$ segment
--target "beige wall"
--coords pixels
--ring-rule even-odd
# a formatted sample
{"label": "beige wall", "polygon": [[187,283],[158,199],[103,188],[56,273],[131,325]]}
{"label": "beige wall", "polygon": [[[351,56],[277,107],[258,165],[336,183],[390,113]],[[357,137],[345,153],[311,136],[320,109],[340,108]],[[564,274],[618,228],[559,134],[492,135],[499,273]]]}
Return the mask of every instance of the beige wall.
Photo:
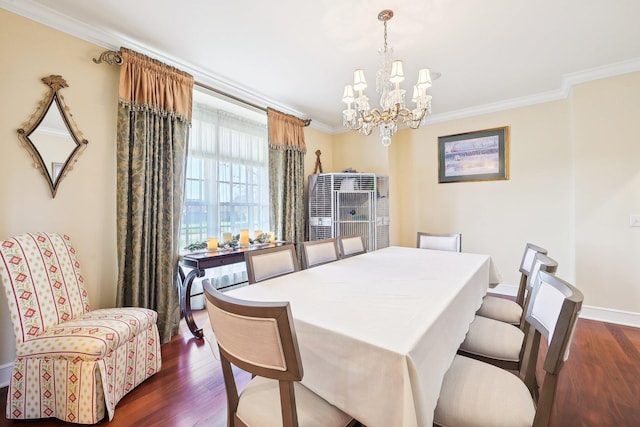
{"label": "beige wall", "polygon": [[589,304],[640,313],[640,228],[631,228],[629,224],[629,214],[640,214],[640,89],[640,73],[634,73],[580,85],[573,88],[572,107],[573,156],[575,167],[575,243],[576,281],[588,294]]}
{"label": "beige wall", "polygon": [[[107,65],[96,65],[92,61],[103,49],[0,9],[0,66],[2,77],[0,81],[0,153],[0,239],[30,231],[50,231],[66,233],[72,238],[77,249],[93,308],[115,305],[115,283],[117,279],[115,239],[115,154],[118,69]],[[79,127],[89,144],[74,167],[63,180],[54,199],[40,170],[34,168],[32,159],[18,140],[16,131],[30,116],[49,89],[40,79],[51,74],[60,74],[70,85],[61,92]],[[13,361],[15,349],[13,333],[3,290],[0,297],[0,367]]]}
{"label": "beige wall", "polygon": [[[463,250],[491,254],[505,282],[515,284],[519,282],[518,267],[526,242],[534,242],[549,249],[550,253],[561,265],[561,274],[570,274],[570,219],[571,172],[568,167],[571,163],[567,124],[567,101],[562,101],[425,126],[415,131],[405,131],[409,136],[402,146],[398,145],[397,174],[398,202],[401,206],[399,221],[400,245],[414,246],[417,231],[446,232],[461,232],[463,236]],[[510,138],[509,151],[510,180],[438,184],[438,136],[454,134],[503,126],[508,126]]]}
{"label": "beige wall", "polygon": [[306,176],[314,172],[316,161],[316,156],[315,152],[319,149],[321,153],[320,157],[322,168],[324,173],[333,172],[333,141],[332,136],[310,127],[306,127],[304,132],[307,151],[305,158],[304,170]]}
{"label": "beige wall", "polygon": [[389,149],[382,146],[379,142],[380,138],[376,130],[368,137],[355,132],[338,134],[334,136],[333,153],[333,160],[334,170],[330,172],[339,172],[348,168],[354,169],[358,172],[365,173],[374,173],[382,175],[389,175]]}

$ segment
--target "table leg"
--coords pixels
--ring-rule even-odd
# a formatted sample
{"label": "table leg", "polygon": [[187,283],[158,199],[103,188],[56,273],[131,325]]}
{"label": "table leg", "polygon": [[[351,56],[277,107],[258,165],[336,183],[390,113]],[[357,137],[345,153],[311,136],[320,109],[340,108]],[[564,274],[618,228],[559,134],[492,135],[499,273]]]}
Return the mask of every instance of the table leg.
{"label": "table leg", "polygon": [[203,277],[205,273],[204,270],[193,269],[185,277],[182,269],[178,266],[179,276],[179,285],[178,287],[181,313],[183,314],[187,325],[194,336],[199,339],[203,339],[203,333],[201,328],[198,328],[193,318],[191,307],[190,294],[193,281],[196,277]]}

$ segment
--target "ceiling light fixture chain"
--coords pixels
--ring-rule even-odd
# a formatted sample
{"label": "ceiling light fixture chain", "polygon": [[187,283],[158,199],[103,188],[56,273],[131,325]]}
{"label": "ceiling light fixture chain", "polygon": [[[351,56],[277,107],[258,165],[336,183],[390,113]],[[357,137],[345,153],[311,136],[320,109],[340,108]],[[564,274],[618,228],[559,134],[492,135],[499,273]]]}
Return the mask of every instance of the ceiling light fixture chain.
{"label": "ceiling light fixture chain", "polygon": [[387,21],[391,19],[393,16],[393,11],[389,10],[384,10],[378,14],[378,20],[383,21],[384,29],[384,51],[386,54],[388,45],[387,40]]}
{"label": "ceiling light fixture chain", "polygon": [[352,130],[358,131],[365,135],[369,135],[376,126],[379,130],[382,138],[381,143],[388,147],[391,143],[391,138],[398,129],[398,123],[403,124],[413,129],[417,129],[431,111],[431,95],[426,94],[426,89],[431,87],[430,69],[426,68],[419,70],[418,81],[413,89],[412,101],[416,103],[416,108],[410,110],[405,105],[405,90],[400,88],[399,84],[404,81],[403,64],[401,60],[392,60],[391,56],[393,49],[388,47],[387,23],[394,15],[392,10],[383,10],[378,15],[378,19],[384,23],[384,41],[383,48],[379,51],[382,56],[382,65],[376,75],[376,90],[380,95],[380,108],[370,109],[368,97],[363,93],[367,86],[363,69],[354,70],[354,84],[345,86],[342,100],[347,104],[347,109],[343,110],[343,125]]}

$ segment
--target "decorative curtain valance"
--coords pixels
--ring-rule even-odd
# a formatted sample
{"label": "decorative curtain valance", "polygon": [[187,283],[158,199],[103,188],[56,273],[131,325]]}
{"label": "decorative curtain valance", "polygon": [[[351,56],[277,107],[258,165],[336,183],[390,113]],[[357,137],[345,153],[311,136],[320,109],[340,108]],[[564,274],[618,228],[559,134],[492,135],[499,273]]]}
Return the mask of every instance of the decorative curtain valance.
{"label": "decorative curtain valance", "polygon": [[304,136],[304,127],[307,125],[305,121],[296,117],[282,113],[268,107],[267,109],[269,136],[269,142],[270,148],[277,149],[289,148],[298,150],[306,154],[306,146]]}
{"label": "decorative curtain valance", "polygon": [[[304,224],[305,212],[303,196],[304,180],[304,158],[306,151],[304,132],[305,121],[292,116],[281,113],[272,109],[268,109],[269,151],[270,185],[270,196],[272,228],[278,237],[284,240],[297,243],[304,241]],[[298,257],[301,262],[301,253],[298,246]]]}
{"label": "decorative curtain valance", "polygon": [[147,307],[158,311],[158,327],[162,342],[167,342],[177,333],[180,315],[176,286],[176,265],[178,260],[180,219],[182,210],[187,144],[192,111],[192,93],[194,81],[188,74],[140,54],[123,48],[120,74],[117,145],[117,195],[118,305]]}
{"label": "decorative curtain valance", "polygon": [[164,115],[175,115],[179,120],[190,122],[192,113],[192,101],[194,80],[191,75],[134,51],[125,48],[121,48],[122,61],[119,86],[119,101],[133,109],[150,109]]}

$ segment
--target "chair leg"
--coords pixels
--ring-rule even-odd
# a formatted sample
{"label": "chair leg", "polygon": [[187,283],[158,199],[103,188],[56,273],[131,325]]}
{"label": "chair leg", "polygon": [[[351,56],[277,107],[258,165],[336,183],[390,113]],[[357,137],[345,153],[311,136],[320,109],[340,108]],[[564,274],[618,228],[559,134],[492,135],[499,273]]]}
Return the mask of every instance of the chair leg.
{"label": "chair leg", "polygon": [[536,415],[534,420],[533,427],[540,427],[547,426],[549,422],[553,406],[558,378],[558,376],[547,372],[545,376],[544,381],[540,395],[541,399],[537,403]]}
{"label": "chair leg", "polygon": [[222,353],[220,353],[220,361],[227,394],[227,427],[235,427],[235,415],[237,411],[238,401],[239,400],[235,380],[230,362],[226,359]]}
{"label": "chair leg", "polygon": [[525,344],[526,349],[531,347],[532,351],[526,351],[520,369],[520,377],[528,388],[534,400],[537,401],[539,395],[538,384],[536,377],[536,369],[537,365],[538,351],[540,344],[541,335],[536,329],[527,334],[527,341]]}
{"label": "chair leg", "polygon": [[294,387],[294,383],[290,381],[279,381],[279,385],[281,405],[283,426],[298,427],[297,411],[295,399]]}

